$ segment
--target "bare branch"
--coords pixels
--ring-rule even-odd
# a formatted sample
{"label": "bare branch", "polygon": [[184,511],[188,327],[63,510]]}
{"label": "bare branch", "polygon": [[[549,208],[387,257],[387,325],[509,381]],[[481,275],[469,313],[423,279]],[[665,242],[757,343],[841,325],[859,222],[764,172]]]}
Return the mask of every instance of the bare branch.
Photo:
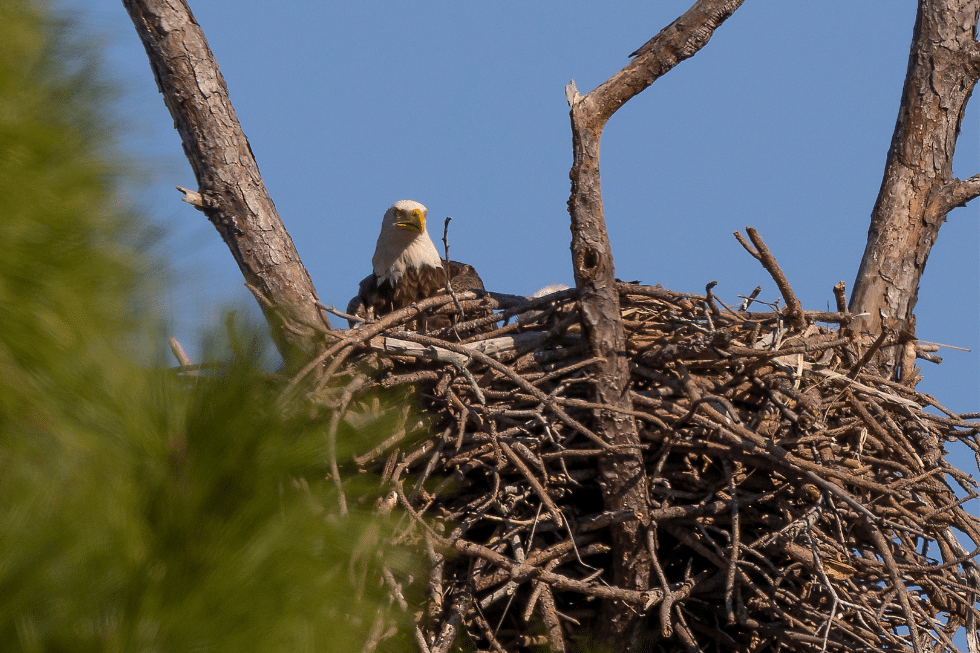
{"label": "bare branch", "polygon": [[192,362],[179,342],[176,337],[171,336],[168,341],[173,354],[177,360],[179,365],[183,367],[191,366]]}
{"label": "bare branch", "polygon": [[[900,332],[913,323],[913,311],[917,298],[918,287],[929,253],[948,211],[980,194],[980,180],[976,176],[962,182],[952,177],[952,158],[968,100],[980,74],[980,52],[976,39],[980,0],[920,0],[902,100],[879,194],[873,210],[867,243],[851,296],[850,311],[855,314],[854,331],[873,337],[880,332],[883,318],[896,318]],[[898,364],[898,349],[890,346],[882,351],[883,372],[894,374]]]}
{"label": "bare branch", "polygon": [[752,256],[759,260],[772,277],[786,302],[788,316],[793,328],[802,331],[806,326],[803,309],[791,286],[774,257],[757,231],[751,227],[745,228],[755,248],[748,244],[739,232],[734,232],[735,237]]}
{"label": "bare branch", "polygon": [[929,204],[927,212],[930,216],[944,216],[955,207],[964,207],[966,203],[980,196],[980,173],[965,180],[953,179],[936,191]]}
{"label": "bare branch", "polygon": [[706,45],[716,29],[741,6],[744,0],[697,0],[689,10],[630,55],[634,58],[632,62],[587,95],[596,105],[595,110],[604,122],[627,101],[645,89],[681,62],[691,57]]}
{"label": "bare branch", "polygon": [[330,327],[316,306],[316,291],[265,187],[250,148],[229,99],[226,85],[204,35],[184,0],[123,0],[147,53],[156,80],[183,142],[183,147],[196,176],[199,193],[182,189],[185,200],[202,209],[227,244],[248,284],[269,300],[271,305],[260,304],[278,348],[287,362],[305,359],[316,350],[317,334]]}
{"label": "bare branch", "polygon": [[[601,436],[609,444],[625,448],[600,458],[600,482],[607,510],[633,509],[640,519],[614,525],[613,577],[617,586],[642,591],[649,588],[652,565],[643,530],[649,522],[647,485],[642,456],[635,450],[640,440],[632,415],[628,362],[623,355],[626,349],[611,248],[605,224],[600,189],[599,146],[604,125],[617,109],[683,60],[692,56],[705,45],[717,27],[741,5],[742,0],[698,0],[689,10],[637,51],[635,60],[585,96],[580,95],[573,82],[566,87],[566,98],[570,106],[574,162],[570,173],[571,195],[568,205],[572,224],[572,254],[575,278],[581,301],[581,319],[589,357],[598,358],[595,368],[595,403],[609,408],[595,413]],[[635,644],[645,621],[641,615],[614,599],[604,602],[604,632],[598,634],[602,641]]]}

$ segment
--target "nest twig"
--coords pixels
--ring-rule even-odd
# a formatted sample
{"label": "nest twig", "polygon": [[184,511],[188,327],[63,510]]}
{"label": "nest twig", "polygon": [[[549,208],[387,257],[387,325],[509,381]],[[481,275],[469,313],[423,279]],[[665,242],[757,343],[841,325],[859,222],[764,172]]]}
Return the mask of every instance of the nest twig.
{"label": "nest twig", "polygon": [[[654,572],[646,591],[611,586],[609,525],[639,518],[630,511],[606,511],[596,482],[598,461],[614,451],[593,429],[592,366],[581,345],[574,288],[537,299],[460,297],[462,307],[495,308],[494,316],[457,324],[446,334],[416,334],[403,328],[422,310],[453,311],[450,297],[433,298],[346,333],[322,360],[314,398],[355,424],[378,406],[367,400],[373,388],[407,388],[428,422],[427,436],[413,437],[404,411],[401,431],[355,458],[358,467],[376,471],[407,517],[403,536],[428,551],[432,567],[412,580],[427,596],[426,606],[414,606],[419,650],[450,651],[466,638],[482,651],[567,650],[586,645],[604,599],[616,599],[647,617],[649,639],[663,651],[895,651],[955,650],[952,640],[959,630],[975,631],[978,612],[980,521],[962,506],[978,496],[975,478],[949,464],[943,447],[962,442],[980,460],[980,422],[954,414],[914,388],[880,378],[868,366],[867,343],[856,342],[846,328],[848,314],[802,311],[796,302],[783,313],[719,309],[714,298],[622,283],[619,287],[632,379],[632,410],[622,416],[636,420],[642,439],[650,501],[647,543]],[[876,346],[896,344],[893,335]]]}

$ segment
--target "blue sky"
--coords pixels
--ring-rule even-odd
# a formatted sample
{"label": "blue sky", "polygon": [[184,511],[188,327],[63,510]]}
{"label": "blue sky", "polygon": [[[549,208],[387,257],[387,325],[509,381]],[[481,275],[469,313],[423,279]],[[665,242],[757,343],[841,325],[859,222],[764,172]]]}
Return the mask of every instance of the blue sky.
{"label": "blue sky", "polygon": [[[342,308],[368,272],[382,213],[395,199],[412,198],[427,205],[433,238],[441,236],[443,217],[451,216],[452,257],[475,265],[490,290],[527,294],[552,281],[572,284],[568,200],[571,141],[563,87],[573,78],[583,95],[629,62],[628,55],[690,6],[690,0],[598,2],[384,2],[334,3],[191,0],[192,7],[210,42],[271,195],[324,301]],[[806,308],[822,310],[834,304],[831,287],[841,279],[853,286],[898,109],[915,12],[915,0],[876,3],[830,0],[814,3],[749,0],[719,29],[705,48],[620,109],[604,131],[601,158],[605,209],[618,277],[700,294],[713,279],[720,282],[715,292],[728,304],[762,284],[760,299],[774,301],[779,294],[763,268],[738,245],[731,233],[752,225],[763,235]],[[166,309],[178,337],[192,347],[201,324],[218,319],[224,307],[252,302],[230,255],[205,217],[180,201],[174,185],[196,185],[128,15],[118,0],[62,0],[84,28],[106,42],[110,68],[127,91],[119,106],[133,158],[153,181],[149,195],[137,198],[168,231],[167,251],[177,278]],[[920,386],[954,411],[976,411],[980,405],[980,224],[977,202],[952,212],[934,247],[921,285],[917,310],[919,338],[972,349],[969,353],[944,348],[942,366],[921,362],[926,379]],[[953,171],[961,178],[980,172],[977,100],[973,100],[960,139]]]}

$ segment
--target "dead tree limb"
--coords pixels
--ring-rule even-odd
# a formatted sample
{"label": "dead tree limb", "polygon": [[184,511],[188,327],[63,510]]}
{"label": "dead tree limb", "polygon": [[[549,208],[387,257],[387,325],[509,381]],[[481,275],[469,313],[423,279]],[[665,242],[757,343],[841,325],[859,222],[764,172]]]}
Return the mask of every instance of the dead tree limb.
{"label": "dead tree limb", "polygon": [[[566,87],[566,97],[570,106],[574,162],[570,173],[571,195],[568,205],[572,224],[572,255],[576,284],[581,294],[581,318],[590,356],[596,358],[595,402],[611,409],[595,411],[600,433],[609,444],[630,448],[640,444],[635,422],[628,416],[632,406],[629,390],[630,378],[611,248],[605,225],[600,187],[599,146],[604,124],[621,106],[683,60],[691,57],[707,43],[716,28],[740,6],[743,0],[698,0],[688,11],[635,52],[633,62],[585,96],[579,94],[573,82]],[[641,453],[635,448],[603,456],[600,462],[600,482],[607,510],[633,510],[640,518],[613,526],[614,550],[613,575],[616,586],[634,590],[648,590],[652,563],[645,546],[644,525],[649,522],[646,478]],[[606,601],[600,639],[633,649],[641,638],[642,615],[618,601]]]}
{"label": "dead tree limb", "polygon": [[751,241],[752,245],[745,241],[739,232],[735,232],[736,238],[751,255],[762,263],[766,270],[770,273],[786,303],[789,320],[794,329],[802,331],[807,327],[802,306],[775,258],[757,231],[751,227],[745,227]]}
{"label": "dead tree limb", "polygon": [[250,148],[228,96],[227,88],[204,34],[184,0],[123,0],[147,53],[156,81],[181,137],[184,151],[195,173],[201,198],[198,205],[221,235],[238,264],[248,286],[254,290],[279,351],[288,362],[308,359],[316,348],[317,334],[330,328],[317,307],[315,289],[265,187]]}
{"label": "dead tree limb", "polygon": [[[920,0],[897,123],[887,157],[882,184],[872,213],[867,245],[859,268],[850,301],[850,311],[859,315],[852,324],[855,331],[873,337],[881,332],[883,320],[895,320],[898,331],[913,331],[913,310],[917,300],[918,285],[929,254],[948,212],[980,195],[980,175],[962,181],[952,176],[952,160],[966,105],[980,74],[980,49],[976,40],[980,0]],[[886,347],[878,361],[885,375],[894,377],[899,358],[898,347]]]}

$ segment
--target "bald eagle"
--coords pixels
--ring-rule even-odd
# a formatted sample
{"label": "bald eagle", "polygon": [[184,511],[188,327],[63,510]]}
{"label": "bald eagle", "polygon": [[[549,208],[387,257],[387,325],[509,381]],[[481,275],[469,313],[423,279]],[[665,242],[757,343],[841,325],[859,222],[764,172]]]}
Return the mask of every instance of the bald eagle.
{"label": "bald eagle", "polygon": [[[473,291],[479,294],[485,292],[482,281],[474,268],[470,265],[454,261],[443,262],[426,229],[427,208],[420,203],[409,200],[399,200],[389,207],[384,216],[373,259],[373,273],[360,282],[358,295],[349,302],[347,313],[360,317],[381,316],[432,296],[445,292],[447,274],[455,292]],[[425,330],[448,326],[451,322],[447,316],[428,316],[417,321],[416,329]]]}

